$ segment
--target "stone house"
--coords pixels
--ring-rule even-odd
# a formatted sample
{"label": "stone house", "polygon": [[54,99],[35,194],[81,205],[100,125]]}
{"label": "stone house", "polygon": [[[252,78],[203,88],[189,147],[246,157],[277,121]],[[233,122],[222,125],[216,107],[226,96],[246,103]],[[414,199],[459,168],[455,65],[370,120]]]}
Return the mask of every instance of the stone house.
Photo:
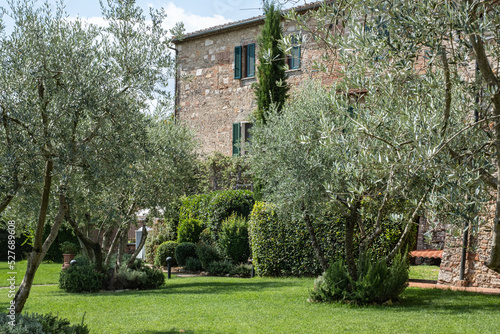
{"label": "stone house", "polygon": [[[244,153],[244,143],[249,137],[248,129],[251,127],[250,116],[256,105],[252,84],[256,82],[257,55],[258,49],[257,40],[264,22],[264,15],[243,20],[187,34],[181,40],[174,40],[178,67],[176,79],[176,106],[175,115],[176,119],[187,124],[194,129],[200,144],[200,153],[205,155],[215,151],[228,155],[239,155]],[[294,47],[287,59],[287,82],[293,88],[306,78],[319,78],[324,83],[332,82],[330,76],[314,68],[313,62],[320,59],[321,54],[314,42],[306,33],[299,30],[294,23],[283,20],[284,35],[301,36],[302,44]],[[296,7],[298,13],[316,9],[322,2]]]}
{"label": "stone house", "polygon": [[[264,22],[264,15],[230,23],[187,34],[183,38],[174,41],[178,66],[176,78],[176,101],[175,118],[179,121],[184,122],[194,130],[200,143],[200,154],[207,155],[213,152],[218,152],[228,155],[240,155],[245,153],[245,143],[249,138],[251,114],[256,107],[255,97],[252,86],[256,81],[257,55],[257,40]],[[427,256],[442,258],[439,282],[445,284],[456,284],[459,273],[462,239],[446,234],[444,228],[432,229],[422,217],[419,224],[416,252],[417,262],[428,262]],[[283,31],[285,35],[302,36],[302,43],[293,49],[287,60],[288,65],[287,80],[292,89],[306,79],[315,78],[319,80],[325,85],[330,85],[338,79],[315,68],[313,62],[321,60],[322,53],[313,40],[306,32],[300,30],[294,23],[283,20]],[[478,233],[471,235],[466,270],[466,280],[471,286],[494,287],[500,288],[500,275],[489,270],[482,263],[486,260],[489,250],[488,239],[492,230],[485,227]],[[316,9],[323,2],[318,2],[294,8],[299,13]],[[352,95],[358,98],[367,92],[353,91]],[[425,241],[430,234],[430,242]]]}

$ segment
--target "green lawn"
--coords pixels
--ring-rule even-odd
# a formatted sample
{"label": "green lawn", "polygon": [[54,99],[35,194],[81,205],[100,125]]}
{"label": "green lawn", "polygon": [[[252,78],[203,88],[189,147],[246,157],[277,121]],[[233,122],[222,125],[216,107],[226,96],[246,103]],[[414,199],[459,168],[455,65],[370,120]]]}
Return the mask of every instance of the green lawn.
{"label": "green lawn", "polygon": [[409,275],[410,279],[434,280],[438,279],[439,270],[439,266],[420,265],[416,266],[410,266],[410,270]]}
{"label": "green lawn", "polygon": [[[45,284],[57,284],[59,279],[59,275],[61,270],[62,264],[52,263],[42,263],[42,264],[37,271],[35,276],[34,283],[38,285]],[[14,271],[17,272],[16,279],[16,285],[20,285],[26,271],[27,265],[27,260],[16,262]],[[10,276],[7,272],[11,272],[7,262],[0,262],[0,287],[4,287],[8,286],[7,278]]]}
{"label": "green lawn", "polygon": [[[311,304],[307,302],[308,290],[313,286],[313,279],[282,279],[260,278],[248,279],[208,277],[178,278],[173,277],[162,289],[151,291],[106,292],[87,294],[69,294],[53,286],[34,287],[25,308],[27,312],[52,313],[68,319],[74,323],[81,322],[83,317],[93,333],[125,333],[144,334],[177,333],[182,330],[187,333],[496,333],[500,332],[500,297],[445,290],[428,290],[409,288],[405,291],[401,303],[388,306],[356,307],[332,304]],[[7,305],[7,294],[0,291],[0,305],[4,310]]]}

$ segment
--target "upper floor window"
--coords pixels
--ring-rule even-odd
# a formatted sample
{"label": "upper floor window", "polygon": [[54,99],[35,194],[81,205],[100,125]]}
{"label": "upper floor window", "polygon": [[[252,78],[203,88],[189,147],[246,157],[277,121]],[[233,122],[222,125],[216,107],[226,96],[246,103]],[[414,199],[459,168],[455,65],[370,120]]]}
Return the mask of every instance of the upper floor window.
{"label": "upper floor window", "polygon": [[301,49],[298,38],[296,36],[292,36],[291,38],[292,46],[289,56],[287,58],[287,64],[289,69],[299,69],[300,67]]}
{"label": "upper floor window", "polygon": [[255,77],[255,43],[246,45],[240,46],[235,47],[235,54],[234,77],[236,79],[240,79],[250,77]]}

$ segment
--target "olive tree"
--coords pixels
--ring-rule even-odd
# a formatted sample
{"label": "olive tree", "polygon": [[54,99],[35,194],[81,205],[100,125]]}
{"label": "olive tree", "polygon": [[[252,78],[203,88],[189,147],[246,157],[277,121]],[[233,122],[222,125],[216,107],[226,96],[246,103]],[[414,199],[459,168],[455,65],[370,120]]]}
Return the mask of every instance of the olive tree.
{"label": "olive tree", "polygon": [[[173,63],[167,49],[166,33],[161,27],[164,11],[152,11],[150,24],[133,0],[108,1],[102,12],[109,23],[104,29],[76,20],[68,19],[60,1],[54,11],[47,1],[40,6],[31,0],[11,0],[6,12],[15,22],[13,31],[0,37],[0,104],[2,115],[1,140],[8,145],[1,149],[2,161],[9,165],[2,165],[2,187],[6,187],[11,195],[16,195],[16,178],[22,186],[24,196],[12,196],[3,213],[11,217],[17,208],[16,221],[26,221],[33,224],[31,228],[33,249],[28,258],[28,268],[15,298],[16,313],[21,312],[28,297],[35,273],[64,220],[68,218],[71,203],[66,195],[71,194],[74,178],[91,177],[92,173],[84,172],[93,169],[95,175],[108,166],[111,159],[119,158],[137,150],[142,139],[146,136],[144,111],[148,109],[147,101],[154,98],[163,99],[168,97],[163,87]],[[43,241],[43,231],[49,220],[52,224],[49,236]],[[28,201],[29,205],[18,204]]]}
{"label": "olive tree", "polygon": [[[491,254],[486,266],[500,273],[500,181],[500,161],[496,158],[500,152],[500,79],[499,74],[500,52],[499,43],[500,7],[498,1],[462,1],[426,0],[417,2],[404,0],[376,0],[370,1],[346,0],[323,5],[321,9],[309,15],[320,22],[311,29],[306,26],[324,49],[324,61],[339,62],[342,66],[336,67],[341,73],[354,72],[361,78],[373,76],[373,64],[390,64],[400,71],[413,71],[415,75],[431,78],[419,95],[440,92],[440,98],[427,105],[428,112],[440,116],[440,122],[435,122],[435,136],[441,139],[433,157],[439,159],[441,169],[446,172],[447,178],[441,178],[436,184],[436,206],[440,212],[445,208],[449,214],[458,213],[464,217],[472,202],[476,208],[491,198],[496,203]],[[386,83],[398,84],[393,78],[370,93],[382,99],[387,97],[377,93]],[[291,17],[301,23],[296,13],[292,13]],[[354,86],[347,80],[349,88],[362,88]]]}

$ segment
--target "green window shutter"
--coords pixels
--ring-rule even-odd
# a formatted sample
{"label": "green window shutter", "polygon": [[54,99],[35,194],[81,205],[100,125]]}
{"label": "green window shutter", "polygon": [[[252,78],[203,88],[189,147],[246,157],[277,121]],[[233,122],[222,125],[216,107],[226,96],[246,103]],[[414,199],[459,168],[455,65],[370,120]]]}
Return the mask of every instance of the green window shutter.
{"label": "green window shutter", "polygon": [[253,77],[255,74],[255,44],[250,44],[247,46],[246,61],[246,69],[247,77]]}
{"label": "green window shutter", "polygon": [[291,54],[290,64],[289,65],[290,69],[296,69],[300,68],[300,67],[301,48],[299,44],[298,46],[298,41],[296,37],[297,36],[292,36],[292,43],[294,46],[292,47]]}
{"label": "green window shutter", "polygon": [[240,46],[236,46],[235,49],[234,71],[234,78],[237,79],[241,79],[242,75],[242,47]]}
{"label": "green window shutter", "polygon": [[240,155],[241,137],[241,124],[239,123],[233,123],[233,136],[232,140],[233,148],[233,156],[238,156]]}

